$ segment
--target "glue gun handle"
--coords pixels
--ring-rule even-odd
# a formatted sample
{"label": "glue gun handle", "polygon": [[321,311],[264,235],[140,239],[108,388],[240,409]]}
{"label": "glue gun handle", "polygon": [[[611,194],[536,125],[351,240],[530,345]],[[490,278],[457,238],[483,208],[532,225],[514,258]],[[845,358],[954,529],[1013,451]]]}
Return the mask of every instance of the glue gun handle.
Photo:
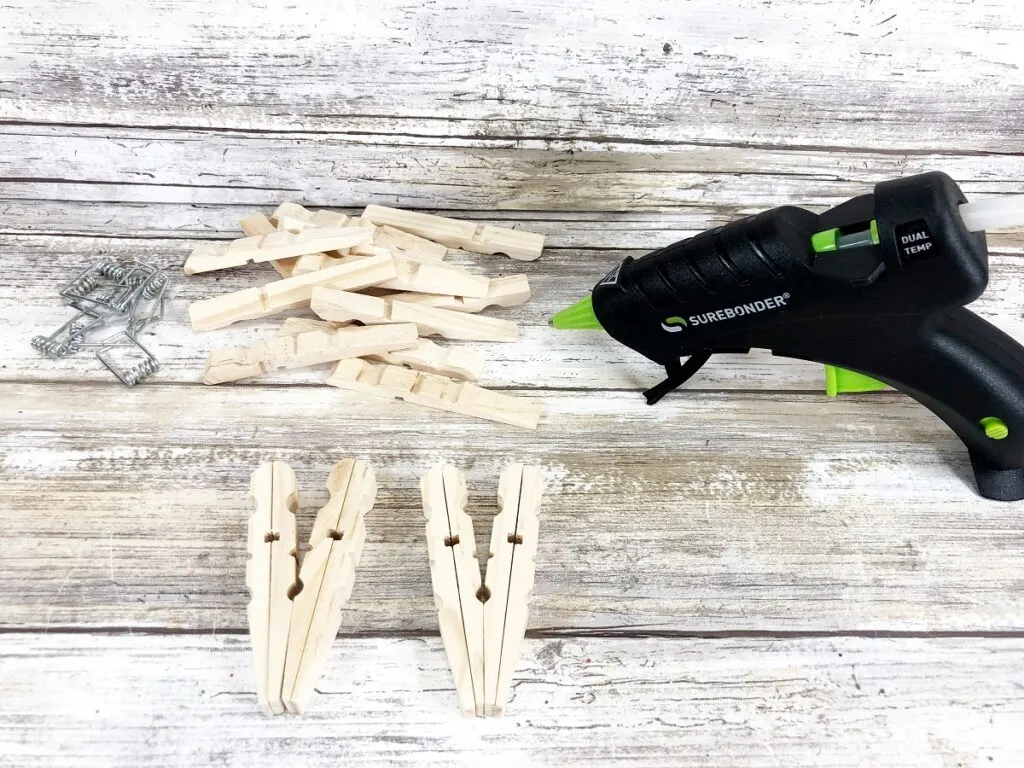
{"label": "glue gun handle", "polygon": [[921,328],[922,337],[921,352],[917,359],[918,369],[912,380],[896,384],[943,419],[963,441],[969,450],[980,493],[986,497],[1009,501],[1024,498],[1024,348],[1005,333],[967,309],[957,308],[939,316]]}
{"label": "glue gun handle", "polygon": [[[1024,348],[1005,333],[963,307],[928,316],[889,316],[870,319],[852,318],[821,324],[806,338],[807,347],[793,351],[792,356],[812,359],[857,371],[880,380],[913,397],[936,414],[959,436],[968,448],[981,495],[1005,501],[1024,499]],[[861,340],[853,343],[836,344],[836,339]],[[788,351],[776,350],[776,354],[791,355]]]}

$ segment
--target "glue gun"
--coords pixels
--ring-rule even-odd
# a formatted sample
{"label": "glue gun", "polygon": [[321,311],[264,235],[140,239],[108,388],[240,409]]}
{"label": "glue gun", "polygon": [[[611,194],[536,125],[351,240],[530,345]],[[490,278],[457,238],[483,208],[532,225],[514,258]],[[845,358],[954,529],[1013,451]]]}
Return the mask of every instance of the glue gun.
{"label": "glue gun", "polygon": [[594,287],[591,295],[552,317],[557,329],[604,329],[610,336],[665,367],[669,378],[645,393],[651,405],[691,377],[715,353],[744,353],[753,348],[766,348],[776,355],[825,363],[829,394],[893,387],[913,397],[943,420],[966,444],[981,496],[1008,501],[1024,499],[1024,346],[964,307],[982,295],[988,280],[987,248],[984,230],[1024,225],[1024,195],[968,203],[957,184],[944,173],[932,172],[876,184],[873,193],[855,197],[819,215],[793,205],[778,207],[699,234],[637,259],[628,256]]}

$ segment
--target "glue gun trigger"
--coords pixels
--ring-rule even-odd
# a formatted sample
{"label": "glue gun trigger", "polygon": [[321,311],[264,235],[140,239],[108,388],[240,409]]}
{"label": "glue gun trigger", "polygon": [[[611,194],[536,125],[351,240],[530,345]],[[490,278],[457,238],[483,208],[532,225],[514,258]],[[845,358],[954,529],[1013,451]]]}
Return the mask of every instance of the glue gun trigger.
{"label": "glue gun trigger", "polygon": [[666,395],[686,382],[704,366],[713,354],[712,350],[702,350],[693,354],[682,364],[677,360],[665,366],[667,378],[656,386],[649,389],[643,393],[648,405],[653,405],[659,401]]}

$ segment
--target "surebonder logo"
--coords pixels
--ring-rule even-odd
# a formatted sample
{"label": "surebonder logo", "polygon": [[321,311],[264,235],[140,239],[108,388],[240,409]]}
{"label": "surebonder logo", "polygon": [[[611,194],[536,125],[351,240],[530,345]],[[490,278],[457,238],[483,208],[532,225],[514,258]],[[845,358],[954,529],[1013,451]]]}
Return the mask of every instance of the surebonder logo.
{"label": "surebonder logo", "polygon": [[674,333],[682,331],[684,327],[703,325],[785,307],[791,296],[789,292],[732,307],[682,318],[678,316],[672,316],[665,319],[662,323],[662,327],[665,331]]}

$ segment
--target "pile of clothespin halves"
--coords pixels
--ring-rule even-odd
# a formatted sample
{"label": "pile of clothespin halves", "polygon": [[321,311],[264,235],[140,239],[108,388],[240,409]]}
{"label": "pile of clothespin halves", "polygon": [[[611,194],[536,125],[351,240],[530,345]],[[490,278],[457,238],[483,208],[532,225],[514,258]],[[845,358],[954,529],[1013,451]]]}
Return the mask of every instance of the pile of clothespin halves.
{"label": "pile of clothespin halves", "polygon": [[163,316],[167,278],[163,272],[147,264],[136,262],[124,266],[111,259],[94,262],[59,293],[78,313],[50,336],[38,335],[31,340],[32,346],[52,359],[65,358],[87,348],[97,348],[96,357],[127,386],[133,386],[156,371],[160,364],[152,353],[137,340],[143,329]]}
{"label": "pile of clothespin halves", "polygon": [[[265,714],[302,713],[306,709],[342,621],[342,609],[351,595],[366,534],[364,518],[374,505],[377,491],[374,471],[367,462],[346,459],[335,464],[328,480],[329,500],[315,518],[306,553],[299,569],[295,512],[298,504],[295,474],[283,461],[264,464],[252,474],[251,487],[256,506],[248,525],[247,585],[251,594],[248,613],[258,697]],[[438,466],[421,479],[428,557],[442,642],[452,669],[461,710],[468,716],[502,715],[526,629],[538,541],[538,513],[544,486],[540,468],[513,463],[502,472],[498,488],[499,514],[494,518],[485,580],[481,580],[471,519],[465,512],[467,489],[464,475],[452,466]]]}
{"label": "pile of clothespin halves", "polygon": [[531,294],[525,274],[490,279],[445,262],[451,248],[486,254],[503,253],[517,260],[534,260],[542,254],[543,235],[372,205],[358,218],[328,211],[314,211],[286,202],[269,218],[257,214],[241,221],[246,237],[227,243],[205,244],[195,249],[185,263],[186,275],[241,266],[251,262],[271,262],[281,278],[267,284],[195,302],[189,307],[193,330],[210,330],[307,307],[319,318],[288,317],[276,337],[250,347],[217,349],[209,355],[204,380],[209,385],[262,375],[281,368],[297,368],[338,361],[326,384],[533,429],[541,412],[538,404],[476,386],[484,361],[476,351],[438,345],[422,337],[439,336],[446,339],[507,342],[517,340],[517,325],[507,320],[474,314],[492,306],[509,307],[524,303]]}

